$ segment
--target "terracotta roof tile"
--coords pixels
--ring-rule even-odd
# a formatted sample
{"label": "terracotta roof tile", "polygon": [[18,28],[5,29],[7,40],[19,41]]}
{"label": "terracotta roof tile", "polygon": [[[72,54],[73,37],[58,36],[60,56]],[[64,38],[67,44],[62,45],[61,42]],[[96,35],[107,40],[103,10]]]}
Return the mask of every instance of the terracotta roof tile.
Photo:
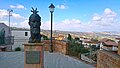
{"label": "terracotta roof tile", "polygon": [[106,45],[111,46],[117,46],[119,45],[115,42],[111,41],[108,41],[103,43]]}
{"label": "terracotta roof tile", "polygon": [[105,42],[111,39],[105,38],[104,38],[99,41],[101,42]]}
{"label": "terracotta roof tile", "polygon": [[120,40],[120,38],[115,38],[118,40]]}

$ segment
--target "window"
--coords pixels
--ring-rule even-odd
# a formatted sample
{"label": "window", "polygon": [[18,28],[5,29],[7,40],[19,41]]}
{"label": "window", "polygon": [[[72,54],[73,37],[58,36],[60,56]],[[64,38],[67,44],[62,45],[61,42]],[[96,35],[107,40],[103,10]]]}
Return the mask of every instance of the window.
{"label": "window", "polygon": [[28,32],[25,32],[25,36],[28,36]]}

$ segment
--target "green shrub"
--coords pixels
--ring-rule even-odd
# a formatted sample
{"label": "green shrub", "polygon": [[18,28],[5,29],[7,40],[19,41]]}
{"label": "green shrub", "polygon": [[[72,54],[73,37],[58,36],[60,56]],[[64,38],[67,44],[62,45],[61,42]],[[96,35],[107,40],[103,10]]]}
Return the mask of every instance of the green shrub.
{"label": "green shrub", "polygon": [[76,41],[77,40],[74,39],[70,40],[68,48],[69,52],[69,55],[76,56],[76,57],[80,54],[86,53],[89,52],[89,49],[84,47],[84,46],[85,45],[76,43]]}
{"label": "green shrub", "polygon": [[21,51],[21,48],[20,47],[16,47],[15,50],[16,51]]}
{"label": "green shrub", "polygon": [[50,39],[46,36],[43,36],[44,41],[45,40],[49,40]]}

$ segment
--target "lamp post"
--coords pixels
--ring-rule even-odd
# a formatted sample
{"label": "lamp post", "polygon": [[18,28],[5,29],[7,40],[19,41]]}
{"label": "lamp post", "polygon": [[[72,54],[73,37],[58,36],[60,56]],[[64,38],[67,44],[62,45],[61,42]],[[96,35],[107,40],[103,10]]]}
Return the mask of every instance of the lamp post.
{"label": "lamp post", "polygon": [[53,52],[53,48],[52,41],[52,19],[55,6],[54,6],[52,3],[49,7],[51,15],[51,32],[50,45],[50,52]]}
{"label": "lamp post", "polygon": [[12,16],[11,12],[12,12],[14,11],[10,9],[6,10],[8,11],[9,17],[9,34],[10,32],[10,16]]}

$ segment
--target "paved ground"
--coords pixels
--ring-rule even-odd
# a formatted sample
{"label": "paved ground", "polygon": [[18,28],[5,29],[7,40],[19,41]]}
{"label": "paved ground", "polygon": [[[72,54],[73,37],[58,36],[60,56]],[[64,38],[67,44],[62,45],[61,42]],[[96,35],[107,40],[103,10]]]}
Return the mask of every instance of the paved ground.
{"label": "paved ground", "polygon": [[24,53],[22,52],[0,52],[0,68],[24,68]]}
{"label": "paved ground", "polygon": [[[68,56],[58,53],[53,53],[45,52],[44,57],[45,58],[44,61],[44,67],[47,68],[94,68],[92,66],[79,61]],[[22,52],[0,52],[0,68],[24,68],[24,53]]]}

